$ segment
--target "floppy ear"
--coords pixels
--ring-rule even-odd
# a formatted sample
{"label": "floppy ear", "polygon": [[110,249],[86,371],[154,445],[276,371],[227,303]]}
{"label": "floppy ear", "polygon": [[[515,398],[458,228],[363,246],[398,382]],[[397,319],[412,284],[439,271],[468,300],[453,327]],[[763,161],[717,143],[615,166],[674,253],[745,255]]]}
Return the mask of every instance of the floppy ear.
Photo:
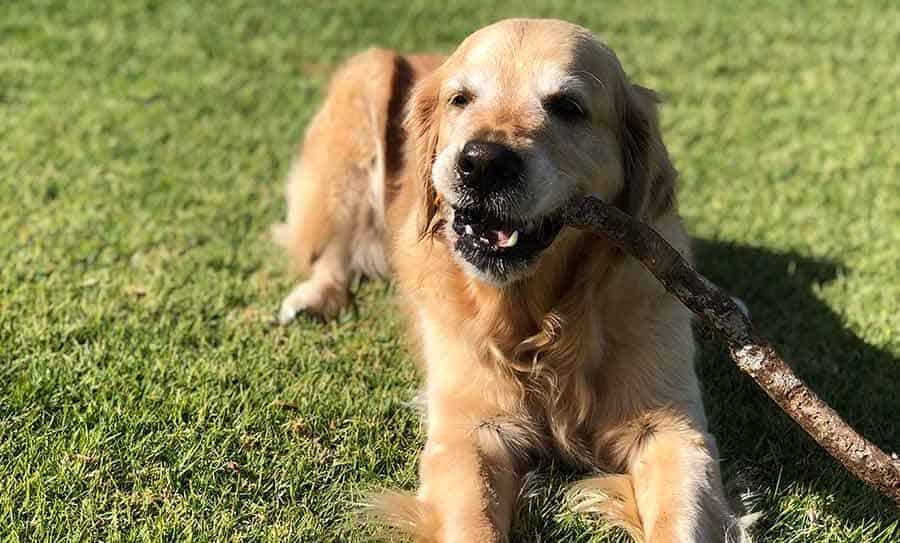
{"label": "floppy ear", "polygon": [[657,111],[659,99],[654,91],[637,85],[626,83],[624,91],[624,97],[620,111],[620,143],[622,150],[624,177],[624,187],[615,204],[634,217],[645,220],[653,220],[664,214],[675,206],[675,181],[677,173],[670,160],[661,136]]}
{"label": "floppy ear", "polygon": [[422,206],[420,214],[419,229],[421,239],[434,233],[440,225],[435,219],[439,209],[439,198],[432,184],[432,167],[436,157],[439,134],[439,94],[438,79],[435,74],[431,74],[417,84],[413,90],[405,122],[405,127],[413,148],[413,173],[415,182],[419,184]]}

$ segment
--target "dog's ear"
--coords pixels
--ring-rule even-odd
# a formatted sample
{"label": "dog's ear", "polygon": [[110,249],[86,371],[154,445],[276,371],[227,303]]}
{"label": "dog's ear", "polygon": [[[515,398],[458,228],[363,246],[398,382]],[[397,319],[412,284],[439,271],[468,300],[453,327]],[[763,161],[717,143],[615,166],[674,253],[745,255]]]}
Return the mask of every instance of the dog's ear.
{"label": "dog's ear", "polygon": [[417,84],[413,89],[405,121],[405,128],[413,148],[413,174],[420,190],[422,206],[420,214],[419,226],[420,238],[435,232],[439,225],[436,219],[440,205],[438,196],[432,182],[432,167],[436,158],[439,135],[439,81],[437,73],[432,73]]}
{"label": "dog's ear", "polygon": [[653,220],[664,214],[675,206],[675,181],[677,173],[670,160],[660,132],[657,109],[659,98],[653,90],[626,82],[620,112],[620,130],[619,139],[622,150],[624,177],[624,187],[615,204],[634,217],[643,220]]}

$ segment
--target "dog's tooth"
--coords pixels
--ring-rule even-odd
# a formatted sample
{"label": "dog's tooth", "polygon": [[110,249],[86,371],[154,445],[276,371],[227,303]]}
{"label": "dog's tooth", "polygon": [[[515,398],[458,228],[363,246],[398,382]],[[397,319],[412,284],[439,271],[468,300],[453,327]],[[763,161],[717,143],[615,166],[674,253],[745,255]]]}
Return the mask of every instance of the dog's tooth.
{"label": "dog's tooth", "polygon": [[472,226],[473,225],[465,225],[465,233],[468,235],[472,235],[474,234],[474,230]]}
{"label": "dog's tooth", "polygon": [[519,235],[519,231],[515,230],[504,242],[501,246],[507,248],[514,247],[517,243]]}

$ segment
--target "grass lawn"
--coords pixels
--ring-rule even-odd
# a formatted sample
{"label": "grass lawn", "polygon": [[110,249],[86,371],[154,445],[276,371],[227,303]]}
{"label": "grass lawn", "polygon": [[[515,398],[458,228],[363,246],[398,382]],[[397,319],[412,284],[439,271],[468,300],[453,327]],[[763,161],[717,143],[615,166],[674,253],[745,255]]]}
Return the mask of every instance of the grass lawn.
{"label": "grass lawn", "polygon": [[[713,279],[747,300],[758,324],[817,391],[866,435],[887,450],[900,447],[900,2],[740,2],[557,2],[493,4],[482,0],[383,2],[221,0],[217,2],[10,0],[0,3],[0,541],[369,541],[347,513],[364,492],[383,486],[414,488],[417,453],[423,439],[416,413],[408,407],[418,380],[386,282],[362,284],[355,309],[326,324],[308,318],[284,330],[267,324],[294,280],[266,231],[283,214],[282,179],[334,63],[368,44],[448,51],[469,32],[497,18],[524,14],[565,17],[594,29],[616,49],[631,76],[665,95],[664,134],[681,174],[681,210],[697,243],[700,266]],[[755,496],[760,542],[897,542],[900,538],[898,512],[844,472],[741,375],[705,331],[698,329],[703,347],[698,365],[728,478]],[[620,536],[560,511],[557,488],[566,475],[549,470],[554,487],[526,502],[516,541],[616,541]]]}

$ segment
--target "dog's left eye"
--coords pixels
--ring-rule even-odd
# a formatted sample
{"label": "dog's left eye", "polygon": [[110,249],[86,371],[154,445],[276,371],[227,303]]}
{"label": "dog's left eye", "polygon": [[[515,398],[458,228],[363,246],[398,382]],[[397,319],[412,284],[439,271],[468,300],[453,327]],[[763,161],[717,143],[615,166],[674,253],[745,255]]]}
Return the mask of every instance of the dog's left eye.
{"label": "dog's left eye", "polygon": [[471,95],[467,93],[463,92],[457,92],[450,97],[449,103],[453,106],[459,108],[463,108],[470,103],[471,99]]}
{"label": "dog's left eye", "polygon": [[586,118],[587,114],[585,110],[578,101],[577,99],[569,95],[562,94],[551,96],[545,99],[543,104],[545,109],[552,114],[558,117],[568,120],[578,120]]}

